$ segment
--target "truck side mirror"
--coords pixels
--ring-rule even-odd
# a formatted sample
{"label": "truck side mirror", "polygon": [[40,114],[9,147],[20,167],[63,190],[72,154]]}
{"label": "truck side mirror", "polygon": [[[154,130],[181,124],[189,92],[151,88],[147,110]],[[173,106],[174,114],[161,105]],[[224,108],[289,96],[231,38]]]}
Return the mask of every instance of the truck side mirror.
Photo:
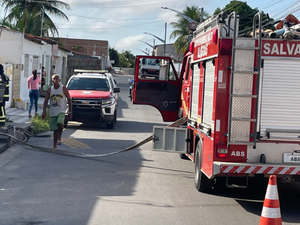
{"label": "truck side mirror", "polygon": [[115,93],[119,93],[120,92],[120,88],[116,87],[113,89],[114,94]]}

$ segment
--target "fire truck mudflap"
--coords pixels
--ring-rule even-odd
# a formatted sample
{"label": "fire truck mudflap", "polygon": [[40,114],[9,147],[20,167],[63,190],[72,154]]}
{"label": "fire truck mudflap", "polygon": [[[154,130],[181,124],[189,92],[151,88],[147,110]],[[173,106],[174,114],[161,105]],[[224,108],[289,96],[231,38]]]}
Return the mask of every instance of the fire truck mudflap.
{"label": "fire truck mudflap", "polygon": [[241,163],[219,162],[213,162],[213,175],[227,175],[231,174],[240,175],[248,175],[265,174],[266,176],[271,175],[300,175],[300,165],[286,164],[274,164],[256,163],[258,164],[252,163]]}

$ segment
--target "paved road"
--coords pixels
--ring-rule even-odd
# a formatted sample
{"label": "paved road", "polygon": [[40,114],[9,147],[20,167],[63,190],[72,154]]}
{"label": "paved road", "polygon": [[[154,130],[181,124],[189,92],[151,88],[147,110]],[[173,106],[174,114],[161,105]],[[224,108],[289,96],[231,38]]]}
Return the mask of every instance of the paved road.
{"label": "paved road", "polygon": [[[209,225],[213,224],[232,225],[248,225],[259,224],[260,217],[266,186],[264,182],[250,180],[250,188],[246,190],[221,188],[208,194],[198,193],[194,187],[194,164],[188,160],[181,160],[178,155],[151,151],[152,143],[147,143],[140,148],[105,158],[85,159],[58,155],[42,152],[34,151],[27,147],[16,145],[0,156],[0,224],[9,225],[49,224],[68,225],[116,225],[155,224],[171,225],[194,224]],[[166,125],[162,120],[160,114],[156,109],[146,106],[132,105],[127,96],[128,87],[127,80],[131,77],[119,76],[116,79],[121,89],[117,123],[114,130],[108,130],[103,126],[95,124],[84,125],[77,123],[71,123],[63,134],[63,144],[58,148],[82,153],[101,154],[120,150],[132,145],[151,135],[153,125]],[[299,184],[279,184],[279,193],[283,224],[300,224]],[[52,146],[52,138],[29,138],[28,143],[40,146]]]}

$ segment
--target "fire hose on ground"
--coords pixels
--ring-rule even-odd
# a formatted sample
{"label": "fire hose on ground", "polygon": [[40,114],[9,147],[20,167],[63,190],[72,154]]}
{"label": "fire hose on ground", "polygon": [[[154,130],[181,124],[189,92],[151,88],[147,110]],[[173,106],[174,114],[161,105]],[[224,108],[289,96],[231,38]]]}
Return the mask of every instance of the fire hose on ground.
{"label": "fire hose on ground", "polygon": [[[125,149],[109,153],[101,154],[90,154],[74,152],[66,150],[52,148],[39,146],[34,145],[26,143],[28,137],[48,137],[52,135],[35,135],[29,132],[25,129],[20,127],[8,126],[7,129],[7,133],[0,132],[0,136],[1,135],[7,136],[11,138],[15,141],[15,144],[19,144],[27,146],[32,148],[32,150],[40,151],[45,152],[62,155],[75,157],[84,158],[89,158],[104,157],[113,155],[135,149],[145,144],[153,139],[153,135],[152,135],[137,143]],[[178,127],[186,122],[187,122],[187,116],[182,118],[181,118],[166,127]],[[13,136],[18,134],[19,136],[23,135],[23,140],[19,139],[20,138]],[[14,135],[9,134],[8,133],[9,131],[13,131]]]}

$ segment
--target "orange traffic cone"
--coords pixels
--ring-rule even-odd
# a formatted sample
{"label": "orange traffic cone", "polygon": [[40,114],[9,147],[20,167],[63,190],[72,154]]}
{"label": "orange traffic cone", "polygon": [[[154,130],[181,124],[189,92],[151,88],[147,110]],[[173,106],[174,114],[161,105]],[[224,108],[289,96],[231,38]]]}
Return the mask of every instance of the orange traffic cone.
{"label": "orange traffic cone", "polygon": [[280,206],[279,202],[277,186],[276,177],[275,175],[270,175],[267,189],[264,202],[259,225],[282,225],[281,215],[280,210]]}

